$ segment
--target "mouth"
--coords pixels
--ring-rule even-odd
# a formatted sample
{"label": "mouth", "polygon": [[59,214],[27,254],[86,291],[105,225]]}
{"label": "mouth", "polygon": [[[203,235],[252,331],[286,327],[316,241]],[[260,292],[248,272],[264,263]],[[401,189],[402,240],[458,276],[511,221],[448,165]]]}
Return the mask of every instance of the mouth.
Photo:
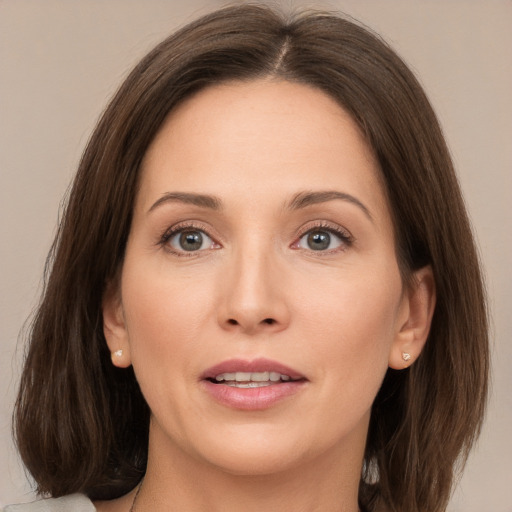
{"label": "mouth", "polygon": [[211,397],[223,405],[234,409],[251,410],[262,410],[271,407],[285,399],[293,396],[301,390],[308,379],[299,372],[278,362],[266,359],[258,359],[251,361],[235,359],[223,362],[205,371],[200,377],[205,389]]}
{"label": "mouth", "polygon": [[214,384],[221,384],[233,387],[242,388],[257,388],[280,384],[281,383],[298,381],[303,379],[297,378],[293,378],[289,375],[273,371],[253,372],[246,372],[239,371],[235,372],[229,372],[221,373],[212,378],[207,379]]}
{"label": "mouth", "polygon": [[299,372],[279,362],[264,358],[260,358],[252,360],[233,359],[222,362],[208,369],[201,375],[201,379],[217,384],[231,385],[239,387],[244,384],[255,384],[247,387],[262,387],[286,382],[302,380],[307,380],[306,377]]}

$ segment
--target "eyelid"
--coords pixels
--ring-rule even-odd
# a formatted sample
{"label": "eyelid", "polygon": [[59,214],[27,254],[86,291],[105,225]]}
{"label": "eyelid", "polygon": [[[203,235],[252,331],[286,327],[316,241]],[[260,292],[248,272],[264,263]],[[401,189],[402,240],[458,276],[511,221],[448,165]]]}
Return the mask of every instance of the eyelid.
{"label": "eyelid", "polygon": [[314,220],[316,221],[311,221],[302,226],[299,230],[297,236],[301,237],[308,232],[315,229],[321,229],[338,234],[344,238],[348,239],[353,240],[354,238],[348,229],[336,223],[330,221],[322,220]]}
{"label": "eyelid", "polygon": [[199,231],[205,234],[217,246],[213,249],[221,248],[221,244],[218,242],[217,237],[212,234],[210,229],[200,221],[187,221],[179,222],[167,228],[159,237],[157,244],[173,255],[176,255],[180,257],[191,257],[196,256],[200,253],[204,253],[208,249],[203,249],[196,251],[177,250],[169,245],[169,240],[175,235],[185,231]]}
{"label": "eyelid", "polygon": [[300,241],[308,232],[316,230],[322,230],[333,234],[340,239],[344,247],[323,251],[310,251],[312,252],[316,252],[317,255],[327,254],[344,250],[355,242],[355,239],[348,229],[343,227],[338,224],[323,220],[319,220],[310,222],[309,222],[300,228],[295,240],[292,244],[292,248],[297,249],[301,249],[303,248],[293,246],[298,245]]}
{"label": "eyelid", "polygon": [[[169,247],[168,241],[175,235],[186,230],[202,231],[216,245],[215,249],[221,248],[222,244],[218,241],[220,237],[212,234],[212,229],[201,221],[191,220],[176,223],[166,229],[159,237],[157,241],[157,245],[161,246],[167,251],[175,255],[189,257],[196,256],[200,253],[204,253],[207,249],[203,249],[196,251],[179,251]],[[317,220],[308,222],[300,228],[291,247],[295,249],[303,249],[299,247],[292,247],[298,244],[304,235],[313,230],[323,230],[333,234],[341,240],[343,247],[324,251],[318,251],[318,255],[341,251],[349,247],[354,243],[355,239],[348,229],[339,225],[339,224],[324,220]]]}

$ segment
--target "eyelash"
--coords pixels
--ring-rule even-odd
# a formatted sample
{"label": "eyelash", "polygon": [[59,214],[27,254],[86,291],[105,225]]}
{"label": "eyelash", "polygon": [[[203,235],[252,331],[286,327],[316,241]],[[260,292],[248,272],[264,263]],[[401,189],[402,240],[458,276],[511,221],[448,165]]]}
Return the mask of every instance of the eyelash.
{"label": "eyelash", "polygon": [[[318,221],[308,225],[300,230],[294,242],[291,246],[298,244],[305,235],[313,231],[322,231],[333,234],[341,240],[343,247],[327,250],[317,252],[316,256],[319,256],[345,250],[353,245],[355,240],[348,230],[324,221]],[[187,222],[178,224],[169,228],[161,235],[157,244],[169,252],[179,257],[192,257],[197,256],[197,253],[203,251],[178,251],[171,248],[168,242],[174,236],[179,233],[186,231],[199,231],[204,233],[217,244],[214,237],[210,235],[206,226],[193,222]],[[299,247],[293,247],[297,250],[306,250]],[[309,252],[316,252],[310,249]]]}
{"label": "eyelash", "polygon": [[199,231],[204,233],[216,243],[214,237],[209,234],[207,228],[199,223],[193,222],[188,222],[184,223],[180,223],[167,229],[161,236],[158,242],[158,245],[168,252],[179,257],[192,257],[197,256],[198,251],[178,251],[173,249],[168,242],[174,235],[187,231]]}
{"label": "eyelash", "polygon": [[[341,240],[342,247],[323,251],[316,251],[304,249],[305,250],[312,253],[316,256],[321,256],[343,251],[352,246],[355,240],[355,239],[349,231],[337,225],[324,221],[317,221],[309,224],[304,228],[300,230],[296,241],[292,245],[298,244],[304,236],[311,232],[318,231],[333,234]],[[303,248],[297,247],[297,251]]]}

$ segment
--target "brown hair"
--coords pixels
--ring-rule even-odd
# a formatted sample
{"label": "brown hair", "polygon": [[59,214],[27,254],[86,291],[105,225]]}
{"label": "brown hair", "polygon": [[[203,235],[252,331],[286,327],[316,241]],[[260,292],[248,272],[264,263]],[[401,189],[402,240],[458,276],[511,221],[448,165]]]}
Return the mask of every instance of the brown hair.
{"label": "brown hair", "polygon": [[197,20],[162,42],[135,67],[106,109],[82,157],[62,222],[48,259],[44,293],[32,326],[28,352],[15,412],[15,431],[19,450],[41,493],[55,496],[82,491],[94,500],[118,497],[134,487],[146,469],[149,413],[132,370],[117,370],[112,364],[103,333],[101,305],[106,283],[114,280],[123,262],[142,158],[166,116],[187,97],[210,84],[269,76],[312,85],[336,99],[358,124],[378,160],[395,223],[398,259],[405,283],[413,271],[429,263],[433,267],[438,300],[429,337],[422,354],[413,366],[403,371],[389,370],[373,406],[359,495],[361,508],[370,512],[382,507],[401,512],[433,512],[445,510],[457,465],[461,466],[481,426],[487,389],[488,357],[487,320],[483,285],[469,222],[442,132],[424,92],[406,65],[379,37],[351,20],[325,13],[305,13],[288,19],[268,7],[248,5],[225,8]]}

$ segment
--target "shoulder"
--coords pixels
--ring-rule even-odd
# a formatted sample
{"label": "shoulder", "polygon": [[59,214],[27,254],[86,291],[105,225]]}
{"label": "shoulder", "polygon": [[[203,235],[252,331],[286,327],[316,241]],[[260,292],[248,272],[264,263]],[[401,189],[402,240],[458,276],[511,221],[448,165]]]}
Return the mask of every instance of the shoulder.
{"label": "shoulder", "polygon": [[44,499],[25,504],[9,505],[2,509],[1,512],[95,512],[96,509],[91,501],[87,497],[82,494],[74,494],[58,498],[50,499]]}

